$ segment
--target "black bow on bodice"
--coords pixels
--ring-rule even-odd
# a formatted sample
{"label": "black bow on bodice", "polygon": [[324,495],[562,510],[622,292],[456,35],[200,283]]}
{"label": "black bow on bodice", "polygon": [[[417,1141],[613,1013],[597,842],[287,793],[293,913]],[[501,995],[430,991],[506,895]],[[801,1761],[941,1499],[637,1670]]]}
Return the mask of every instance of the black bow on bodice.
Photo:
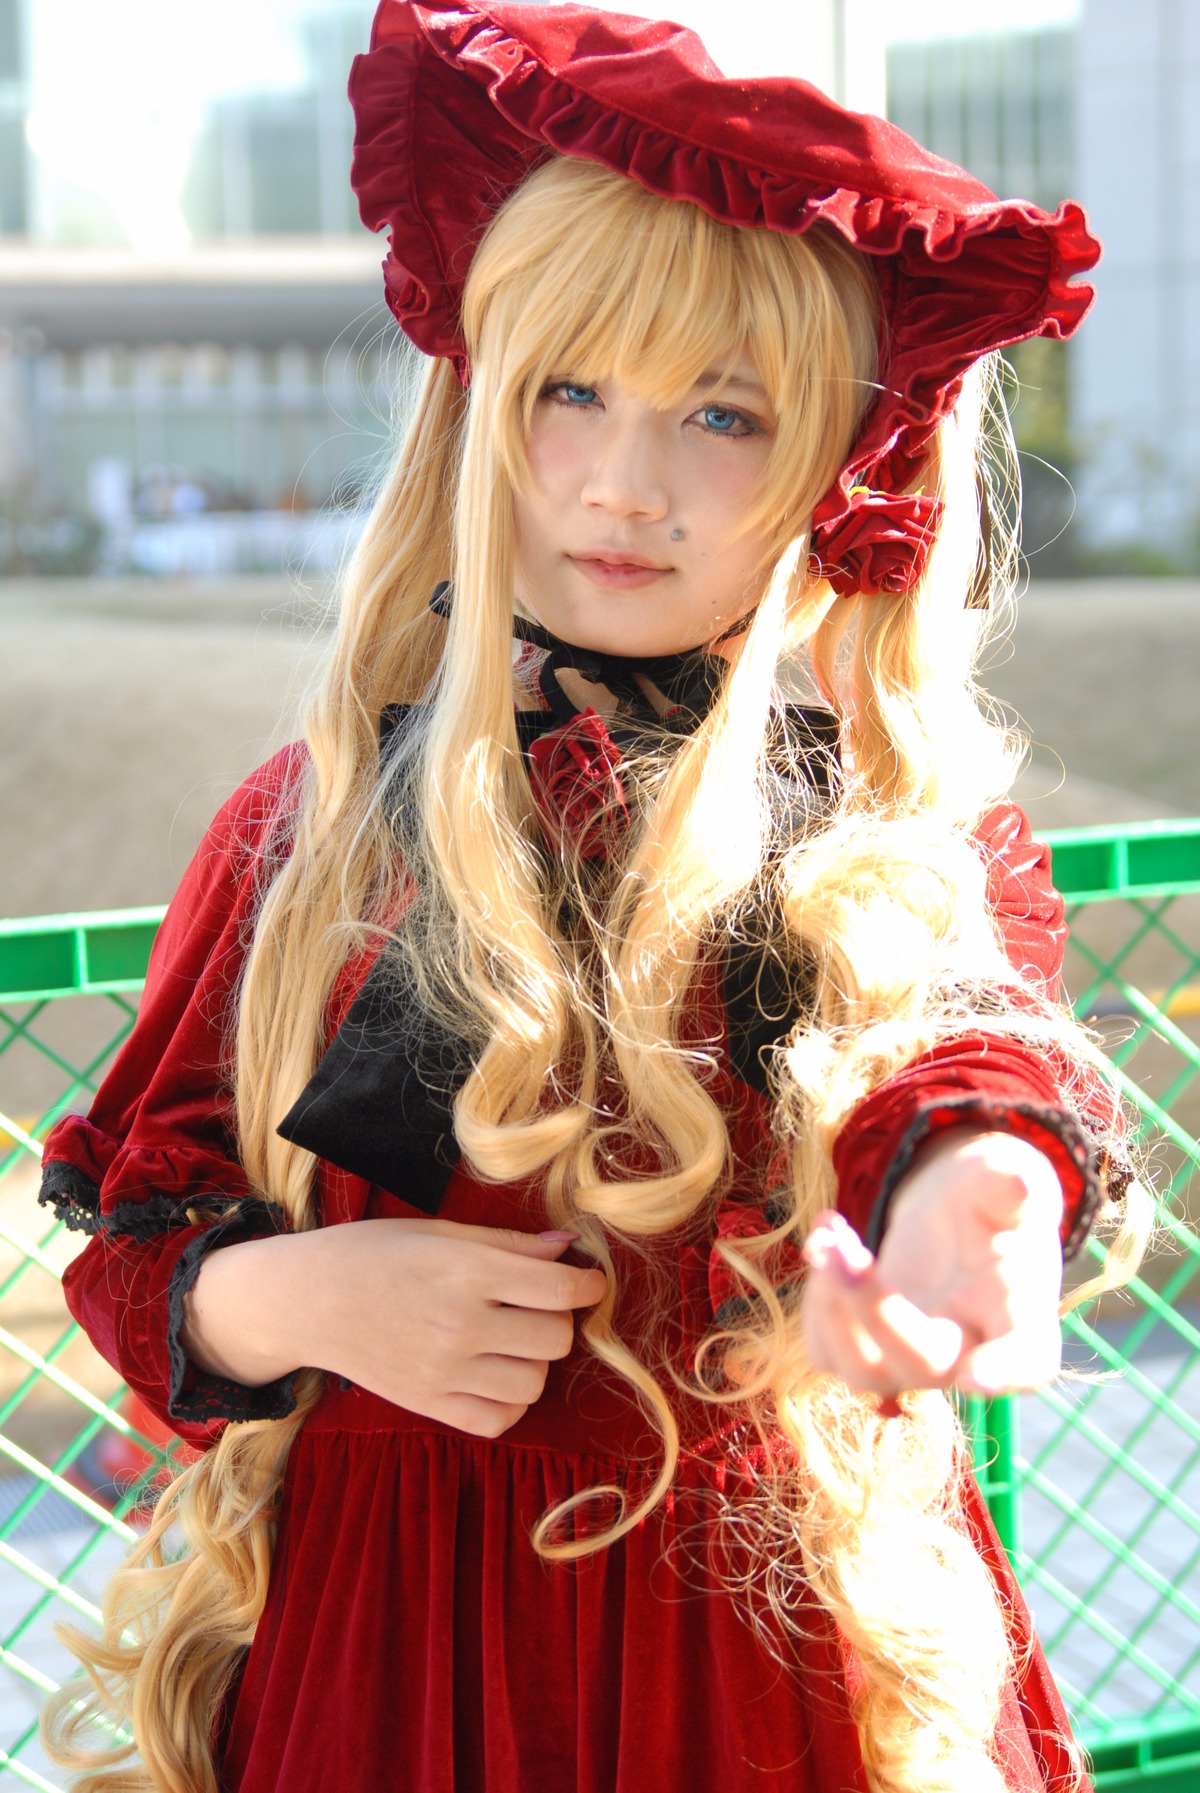
{"label": "black bow on bodice", "polygon": [[[385,949],[368,975],[308,1084],[277,1129],[284,1138],[428,1213],[436,1213],[459,1153],[453,1132],[452,1101],[470,1071],[470,1050],[422,1010],[395,955]],[[642,674],[679,709],[679,727],[694,728],[718,692],[727,664],[704,652],[635,661],[568,647],[533,625],[520,625],[520,636],[548,649],[544,687],[551,711],[515,712],[521,749],[576,716],[554,673],[569,665],[590,682],[601,683],[640,713],[651,708],[634,674]],[[764,1054],[793,1020],[794,988],[775,952],[732,936],[727,943],[724,983],[731,1071],[751,1088],[765,1093],[768,1076]],[[788,704],[784,713],[777,770],[798,823],[827,806],[836,774],[838,733],[837,719],[827,710]],[[381,717],[381,750],[403,723],[411,706],[393,704]]]}

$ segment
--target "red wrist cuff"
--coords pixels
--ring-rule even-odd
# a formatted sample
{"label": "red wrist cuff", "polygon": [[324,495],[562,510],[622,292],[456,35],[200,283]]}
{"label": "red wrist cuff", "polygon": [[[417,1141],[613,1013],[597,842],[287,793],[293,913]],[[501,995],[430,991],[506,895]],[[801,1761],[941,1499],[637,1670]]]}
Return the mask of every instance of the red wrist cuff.
{"label": "red wrist cuff", "polygon": [[1061,1237],[1067,1258],[1080,1248],[1105,1193],[1098,1162],[1080,1120],[1063,1106],[1053,1069],[1044,1057],[1018,1042],[979,1034],[945,1041],[884,1083],[854,1109],[832,1148],[839,1209],[875,1250],[883,1236],[891,1194],[925,1141],[948,1128],[971,1125],[1013,1132],[1035,1144],[1051,1158],[1062,1184],[1065,1203]]}
{"label": "red wrist cuff", "polygon": [[877,1251],[884,1235],[894,1192],[923,1145],[943,1134],[965,1128],[993,1130],[1012,1134],[1036,1146],[1051,1160],[1062,1187],[1064,1200],[1060,1237],[1065,1260],[1074,1256],[1081,1246],[1103,1198],[1103,1188],[1089,1143],[1077,1120],[1065,1110],[975,1096],[933,1102],[919,1110],[900,1142],[878,1190],[864,1239],[870,1250]]}

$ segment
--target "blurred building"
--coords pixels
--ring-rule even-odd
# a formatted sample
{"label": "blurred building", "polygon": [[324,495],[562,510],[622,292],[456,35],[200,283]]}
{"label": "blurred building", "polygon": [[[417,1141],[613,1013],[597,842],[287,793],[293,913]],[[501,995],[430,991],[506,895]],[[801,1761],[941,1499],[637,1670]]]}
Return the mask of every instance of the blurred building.
{"label": "blurred building", "polygon": [[25,126],[28,104],[26,64],[23,52],[23,33],[18,0],[0,0],[0,235],[21,235],[27,230],[27,200],[28,178]]}
{"label": "blurred building", "polygon": [[1081,499],[1092,539],[1109,544],[1136,541],[1192,568],[1200,557],[1200,8],[1191,0],[1147,0],[1135,10],[1118,0],[1086,0],[1078,52],[1078,145],[1080,194],[1106,250],[1098,279],[1098,304],[1078,343],[1075,425],[1089,452]]}
{"label": "blurred building", "polygon": [[[1077,503],[1076,536],[1092,563],[1193,571],[1200,559],[1200,138],[1200,10],[1193,0],[1147,0],[1135,9],[1118,0],[1083,0],[1077,25],[942,42],[892,45],[887,66],[890,117],[936,151],[962,163],[1000,194],[1027,197],[1053,209],[1065,194],[1082,201],[1105,252],[1094,276],[1098,300],[1085,326],[1063,355],[1051,347],[1022,366],[1028,386],[1021,408],[1033,422],[1030,447],[1069,475]],[[1026,473],[1033,486],[1054,482],[1031,454]],[[1071,495],[1059,481],[1059,509]]]}
{"label": "blurred building", "polygon": [[[235,571],[292,557],[311,565],[338,558],[358,492],[370,483],[392,435],[396,364],[407,353],[382,302],[379,245],[360,226],[347,178],[353,138],[345,81],[352,56],[366,45],[374,0],[276,0],[243,8],[217,0],[186,24],[141,0],[113,0],[101,10],[82,0],[0,0],[0,570],[100,565]],[[745,16],[705,0],[682,0],[679,12],[702,28],[727,71],[768,73],[789,65],[865,107],[879,109],[884,95],[876,0],[815,0],[768,32],[747,30]]]}
{"label": "blurred building", "polygon": [[[226,72],[216,63],[192,112],[173,88],[138,140],[128,132],[126,186],[138,187],[137,204],[117,204],[120,98],[113,100],[85,148],[67,157],[58,138],[84,88],[62,94],[64,78],[88,75],[79,21],[115,21],[148,0],[114,0],[103,10],[79,0],[0,0],[0,564],[71,564],[105,535],[110,557],[197,552],[196,515],[246,517],[335,511],[369,483],[391,437],[395,362],[405,351],[381,299],[379,245],[359,226],[347,180],[352,126],[344,85],[351,56],[366,43],[374,0],[280,0],[247,11]],[[1052,542],[1074,500],[1059,467],[1079,494],[1076,540],[1099,551],[1132,544],[1186,566],[1196,557],[1200,450],[1200,352],[1194,328],[1200,280],[1189,227],[1200,148],[1200,9],[1188,0],[1146,0],[1135,14],[1118,0],[1082,0],[1079,23],[928,42],[892,42],[886,53],[886,108],[901,127],[1001,191],[1053,208],[1066,193],[1082,199],[1106,244],[1094,317],[1066,352],[1039,343],[1018,356],[1025,387],[1018,414],[1035,519],[1030,540]],[[873,0],[819,0],[788,11],[772,33],[747,28],[754,14],[683,0],[672,10],[702,30],[717,60],[731,75],[794,69],[866,110],[885,104],[883,37],[903,28]],[[245,521],[225,527],[220,553],[248,566],[275,555],[281,531]],[[257,61],[244,53],[244,33],[277,34]],[[219,24],[196,44],[220,55]],[[72,65],[59,58],[63,32],[72,37]]]}
{"label": "blurred building", "polygon": [[[361,0],[296,0],[294,41],[300,56],[290,87],[215,95],[192,135],[177,191],[176,241],[171,243],[172,206],[163,206],[164,247],[148,247],[78,179],[30,149],[43,78],[50,80],[56,7],[43,0],[0,0],[0,530],[0,565],[66,567],[88,559],[103,533],[109,561],[217,572],[276,564],[290,534],[259,519],[351,508],[389,442],[397,337],[381,298],[381,246],[359,225],[347,179],[353,128],[344,85],[350,58],[365,42],[372,7]],[[321,539],[296,522],[302,558],[336,558],[345,531],[326,529]],[[198,531],[197,516],[227,521]]]}
{"label": "blurred building", "polygon": [[1052,210],[1071,189],[1076,171],[1076,29],[1053,25],[1044,29],[987,33],[979,36],[891,44],[886,57],[888,116],[917,141],[965,167],[1000,196],[1022,196]]}
{"label": "blurred building", "polygon": [[214,100],[196,144],[182,195],[183,212],[195,241],[291,236],[327,238],[364,236],[348,179],[353,137],[352,118],[346,95],[347,72],[354,55],[366,47],[372,5],[355,0],[302,0],[307,14],[298,25],[309,78],[307,84],[292,91],[232,95]]}
{"label": "blurred building", "polygon": [[[921,143],[968,169],[1000,196],[1025,198],[1053,212],[1065,196],[1077,194],[1078,26],[1056,24],[1028,29],[1008,29],[938,40],[894,42],[887,51],[888,116]],[[1075,501],[1082,459],[1070,416],[1079,368],[1075,342],[1065,345],[1039,340],[1009,351],[1006,359],[1017,376],[1008,393],[1021,457],[1023,546],[1033,572],[1048,577],[1076,571],[1090,553]]]}

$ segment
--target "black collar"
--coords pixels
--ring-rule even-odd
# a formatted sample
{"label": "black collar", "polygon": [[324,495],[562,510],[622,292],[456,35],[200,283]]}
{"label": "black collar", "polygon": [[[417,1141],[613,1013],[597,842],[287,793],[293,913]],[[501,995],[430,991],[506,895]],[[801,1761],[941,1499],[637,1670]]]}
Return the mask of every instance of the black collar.
{"label": "black collar", "polygon": [[[828,800],[839,758],[840,727],[836,715],[826,708],[789,702],[784,705],[778,740],[771,757],[778,769],[794,772],[798,763],[802,763],[808,784],[819,799]],[[536,739],[562,725],[563,718],[553,712],[517,709],[514,714],[519,747],[525,753]],[[421,706],[408,703],[396,703],[385,706],[380,716],[380,746],[382,756],[409,715]],[[572,707],[567,718],[577,713]]]}
{"label": "black collar", "polygon": [[[623,712],[609,727],[618,744],[648,721],[675,734],[691,733],[712,707],[730,670],[728,660],[703,648],[665,656],[631,657],[608,654],[564,642],[532,620],[514,616],[514,639],[542,648],[547,655],[537,682],[548,710],[515,711],[518,738],[523,751],[542,734],[571,720],[578,712],[555,675],[569,667],[590,683],[602,685],[620,700]],[[790,759],[803,758],[819,796],[827,797],[837,760],[840,732],[837,717],[828,708],[791,703],[784,705],[781,746]],[[380,718],[380,748],[385,748],[414,706],[410,703],[386,705]],[[436,584],[428,607],[436,616],[450,617],[454,591],[449,580]],[[673,705],[671,716],[660,718],[637,681],[639,676],[653,684]],[[723,642],[745,631],[753,618],[751,612],[718,639]]]}
{"label": "black collar", "polygon": [[[603,686],[618,699],[623,714],[635,725],[649,720],[674,733],[691,733],[712,707],[729,672],[729,661],[703,647],[671,655],[633,657],[607,653],[566,643],[529,618],[513,617],[514,638],[544,650],[546,657],[539,676],[539,689],[556,723],[568,722],[577,712],[556,675],[567,668],[576,671],[589,683]],[[436,616],[449,617],[453,601],[452,583],[442,580],[435,588],[428,607]],[[646,680],[668,699],[672,711],[665,720],[659,717],[638,680]],[[718,639],[729,640],[749,626],[753,614],[742,619]]]}

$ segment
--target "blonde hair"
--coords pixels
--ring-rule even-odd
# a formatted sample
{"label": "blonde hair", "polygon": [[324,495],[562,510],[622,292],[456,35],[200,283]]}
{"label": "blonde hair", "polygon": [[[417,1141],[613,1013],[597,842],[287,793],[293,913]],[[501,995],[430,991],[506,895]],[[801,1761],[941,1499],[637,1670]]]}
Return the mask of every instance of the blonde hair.
{"label": "blonde hair", "polygon": [[[750,1585],[785,1622],[805,1584],[837,1620],[862,1665],[856,1715],[874,1793],[1001,1785],[990,1752],[1010,1652],[993,1588],[956,1519],[962,1443],[945,1399],[923,1394],[887,1429],[864,1402],[806,1365],[794,1318],[772,1289],[764,1254],[831,1199],[830,1145],[861,1095],[940,1036],[981,1025],[1094,1054],[1058,1012],[1017,983],[992,930],[972,826],[1012,779],[1012,744],[975,703],[970,672],[983,611],[963,609],[978,557],[979,380],[935,444],[924,479],[945,498],[945,520],[921,588],[905,600],[834,600],[806,558],[807,518],[841,464],[873,394],[879,306],[867,263],[834,235],[735,230],[590,164],[557,158],[538,168],[493,221],[472,262],[463,315],[473,368],[469,402],[446,363],[430,364],[422,402],[344,580],[340,629],[306,722],[310,769],[289,797],[292,851],[272,862],[243,979],[235,1055],[240,1154],[252,1184],[285,1206],[296,1229],[313,1226],[313,1158],[275,1133],[323,1051],[326,999],[340,967],[399,912],[402,874],[421,891],[394,944],[425,1008],[470,1042],[474,1064],[455,1102],[455,1134],[474,1173],[495,1180],[540,1174],[553,1222],[569,1222],[610,1275],[608,1296],[581,1324],[588,1346],[634,1387],[662,1434],[662,1466],[651,1489],[603,1530],[564,1539],[565,1508],[544,1518],[534,1542],[550,1558],[603,1548],[639,1521],[672,1485],[679,1432],[651,1343],[617,1335],[610,1241],[646,1239],[711,1213],[730,1181],[730,1132],[683,1024],[699,967],[719,931],[766,914],[801,1016],[776,1056],[778,1140],[789,1167],[780,1226],[732,1261],[761,1299],[755,1317],[708,1345],[701,1367],[711,1400],[735,1401],[792,1446],[792,1465],[764,1483]],[[592,881],[568,857],[548,882],[513,716],[510,658],[514,493],[522,487],[530,410],[551,372],[594,383],[616,373],[655,403],[671,404],[729,350],[750,355],[779,412],[757,524],[770,533],[766,591],[712,710],[686,740],[647,742],[628,767],[638,811],[620,862]],[[304,1372],[289,1419],[235,1425],[162,1496],[152,1527],[108,1588],[104,1640],[70,1636],[96,1692],[75,1708],[71,1687],[49,1709],[53,1752],[105,1793],[216,1793],[212,1717],[264,1610],[282,1474],[292,1442],[323,1389],[319,1373]],[[841,721],[845,775],[837,805],[800,833],[768,741],[778,739],[779,669],[810,675]],[[91,1709],[130,1722],[141,1759],[81,1747]],[[420,703],[385,776],[379,774],[379,714],[398,698]],[[456,596],[448,626],[428,614],[429,591],[449,571]],[[565,891],[582,919],[582,943],[567,941],[555,918]],[[622,1168],[633,1135],[655,1160],[650,1174]],[[394,814],[397,762],[421,800]],[[896,1578],[920,1575],[919,1601]]]}

